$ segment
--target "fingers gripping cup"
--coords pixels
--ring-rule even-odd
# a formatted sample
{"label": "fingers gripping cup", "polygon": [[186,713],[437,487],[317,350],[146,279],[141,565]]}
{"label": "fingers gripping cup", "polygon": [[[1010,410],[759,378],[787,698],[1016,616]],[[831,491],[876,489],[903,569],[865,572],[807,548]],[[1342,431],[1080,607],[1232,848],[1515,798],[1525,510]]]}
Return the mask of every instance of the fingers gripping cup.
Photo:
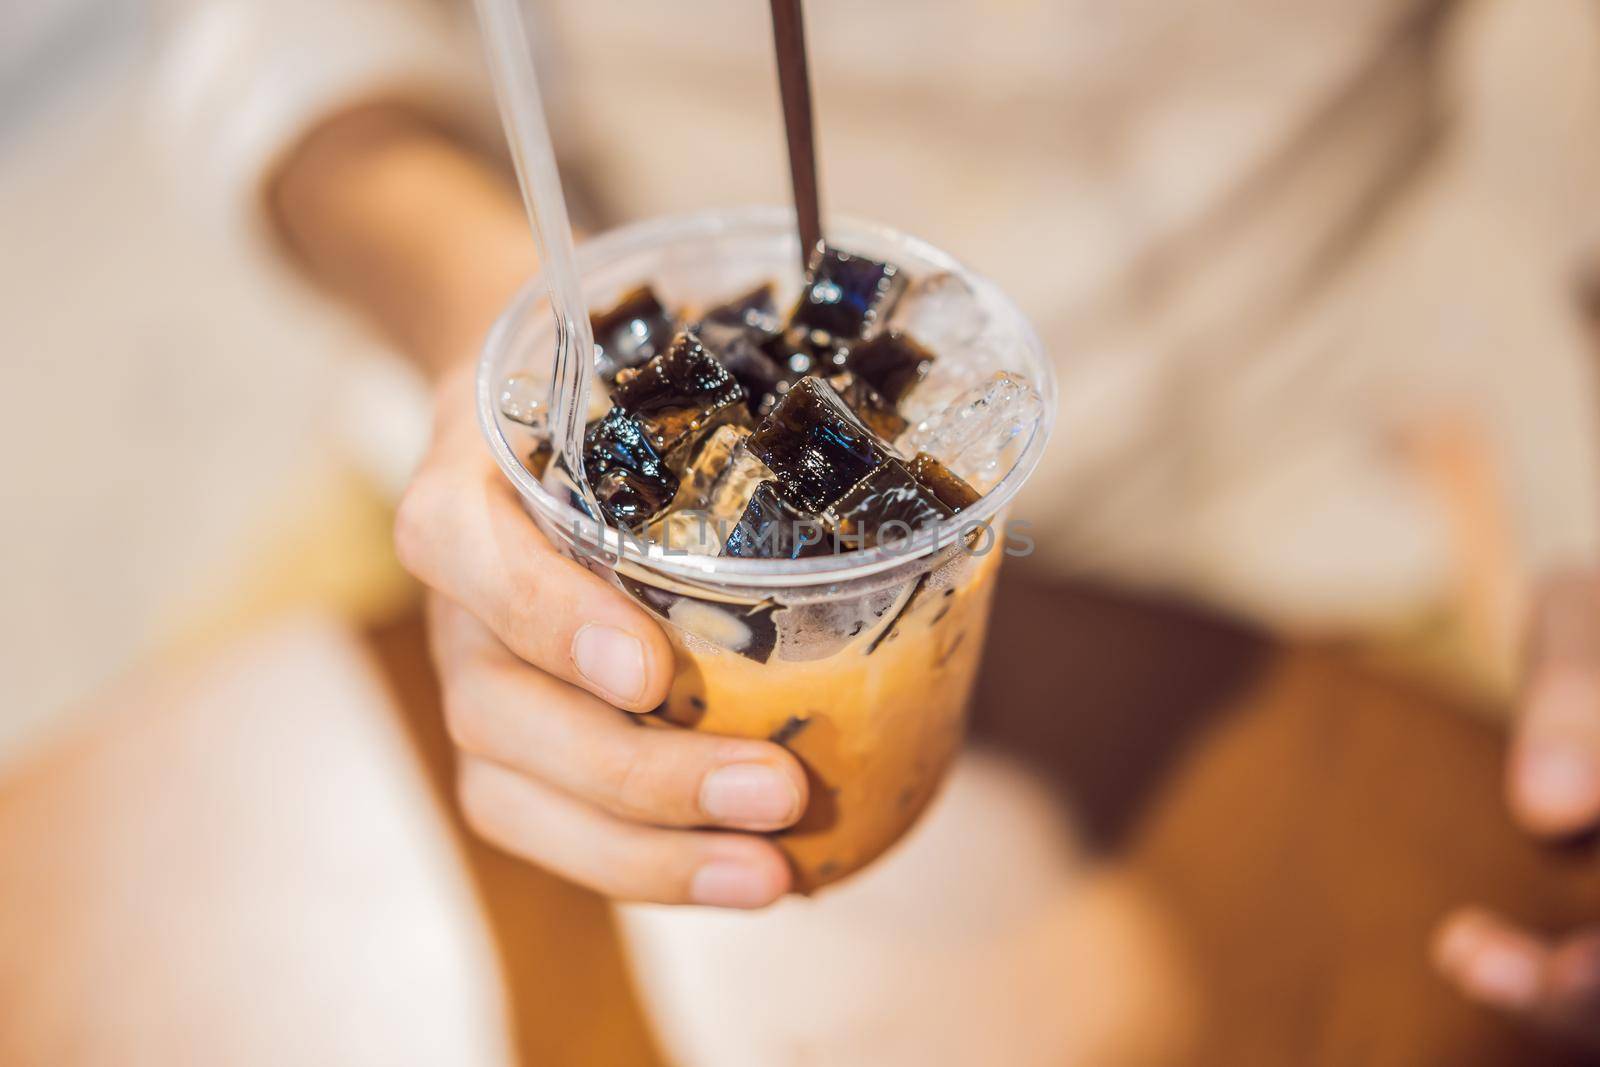
{"label": "fingers gripping cup", "polygon": [[811,891],[865,866],[904,834],[931,800],[962,739],[966,706],[982,649],[995,575],[1007,549],[1004,512],[1045,448],[1055,409],[1054,374],[1025,318],[999,290],[924,242],[876,226],[839,223],[828,231],[836,253],[801,278],[791,213],[748,209],[653,221],[614,231],[579,248],[578,265],[588,306],[610,310],[595,317],[598,373],[584,463],[603,515],[589,516],[558,470],[545,470],[542,430],[526,384],[547,381],[555,345],[554,322],[537,280],[526,286],[489,335],[478,372],[479,415],[491,449],[544,533],[564,551],[619,586],[662,621],[678,658],[668,701],[644,720],[650,725],[772,740],[795,753],[811,780],[810,805],[796,826],[773,836],[794,865],[797,889]]}

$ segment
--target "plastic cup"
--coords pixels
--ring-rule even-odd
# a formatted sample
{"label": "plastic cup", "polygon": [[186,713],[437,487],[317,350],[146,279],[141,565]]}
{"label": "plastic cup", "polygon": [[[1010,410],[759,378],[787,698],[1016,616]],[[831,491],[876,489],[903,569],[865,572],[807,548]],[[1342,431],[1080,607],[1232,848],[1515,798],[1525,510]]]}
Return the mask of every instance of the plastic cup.
{"label": "plastic cup", "polygon": [[[550,541],[634,597],[662,622],[677,655],[675,680],[666,704],[646,719],[653,724],[776,741],[790,749],[805,766],[811,786],[809,807],[794,828],[772,835],[794,865],[796,888],[807,893],[863,867],[903,836],[931,800],[963,737],[966,707],[981,654],[995,576],[1007,549],[1003,513],[1043,452],[1055,409],[1054,374],[1029,323],[999,289],[925,242],[874,225],[833,221],[828,236],[841,249],[898,264],[912,280],[948,271],[965,281],[987,320],[985,343],[1007,370],[1026,376],[1044,397],[1044,415],[1029,435],[1015,443],[1010,469],[977,503],[927,536],[842,554],[790,561],[691,555],[603,531],[560,491],[543,485],[521,461],[532,441],[498,410],[499,386],[514,372],[546,380],[554,351],[554,321],[538,278],[523,288],[488,336],[479,369],[478,399],[481,424],[497,461]],[[776,208],[713,212],[639,223],[600,236],[578,249],[578,266],[589,307],[606,307],[629,288],[648,282],[670,308],[703,308],[771,279],[785,299],[799,291],[798,248],[791,213]]]}

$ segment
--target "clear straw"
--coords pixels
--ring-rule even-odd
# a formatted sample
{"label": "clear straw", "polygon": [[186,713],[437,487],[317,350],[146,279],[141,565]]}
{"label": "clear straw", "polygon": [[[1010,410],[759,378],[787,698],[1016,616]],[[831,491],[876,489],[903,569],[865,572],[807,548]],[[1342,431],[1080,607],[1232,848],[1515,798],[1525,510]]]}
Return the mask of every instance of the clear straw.
{"label": "clear straw", "polygon": [[519,0],[475,0],[501,117],[555,316],[557,344],[550,393],[550,436],[553,463],[562,459],[594,514],[592,495],[583,474],[581,458],[582,435],[594,358],[593,336],[576,269],[572,231]]}

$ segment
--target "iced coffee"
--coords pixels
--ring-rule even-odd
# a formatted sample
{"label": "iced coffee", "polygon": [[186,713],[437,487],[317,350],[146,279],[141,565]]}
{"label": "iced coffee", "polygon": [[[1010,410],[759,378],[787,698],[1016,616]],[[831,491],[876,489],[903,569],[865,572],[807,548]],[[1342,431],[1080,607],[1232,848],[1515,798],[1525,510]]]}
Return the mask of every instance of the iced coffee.
{"label": "iced coffee", "polygon": [[[962,276],[950,271],[914,272],[844,246],[820,248],[786,300],[771,280],[700,303],[674,303],[641,278],[593,315],[598,396],[581,457],[594,528],[585,536],[576,518],[560,540],[662,620],[678,655],[670,699],[646,719],[650,725],[769,739],[795,753],[811,780],[810,805],[797,826],[773,836],[794,864],[797,888],[809,892],[864,866],[901,837],[931,800],[962,739],[964,712],[982,649],[994,579],[1009,542],[993,508],[979,505],[1038,445],[1048,422],[1036,355],[1011,352],[988,331],[981,300]],[[528,473],[571,515],[583,510],[577,488],[548,462],[535,410],[514,378],[499,378],[500,429]],[[544,494],[533,510],[551,528]]]}

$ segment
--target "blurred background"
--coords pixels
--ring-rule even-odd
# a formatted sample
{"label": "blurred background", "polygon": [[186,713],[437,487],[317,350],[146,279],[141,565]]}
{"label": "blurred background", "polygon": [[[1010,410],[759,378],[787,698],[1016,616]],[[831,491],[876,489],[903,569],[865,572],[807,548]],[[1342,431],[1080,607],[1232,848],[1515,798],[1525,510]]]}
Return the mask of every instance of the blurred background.
{"label": "blurred background", "polygon": [[[1224,0],[811,2],[808,8],[826,209],[921,234],[1000,282],[1033,318],[1062,371],[1061,429],[1021,511],[1044,530],[1029,581],[1096,590],[1045,616],[1069,633],[1189,656],[1216,647],[1216,663],[1312,646],[1415,686],[1475,723],[1464,762],[1490,775],[1530,582],[1552,568],[1600,559],[1600,445],[1595,390],[1600,224],[1600,10],[1586,0]],[[427,385],[378,335],[300,277],[275,237],[260,191],[306,133],[343,109],[375,98],[405,98],[492,155],[499,142],[467,6],[406,0],[8,0],[0,10],[0,447],[10,457],[0,489],[0,775],[95,727],[120,680],[191,663],[282,618],[331,618],[378,627],[414,612],[416,594],[388,547],[393,504],[428,437]],[[788,198],[765,5],[744,0],[543,0],[529,5],[578,221],[589,230],[700,207]],[[1093,789],[1046,802],[1076,835],[1100,827]],[[1224,804],[1215,823],[1167,832],[1193,846],[1233,818]],[[1107,716],[1138,670],[1105,687]],[[1108,728],[1059,743],[1112,745]],[[1143,927],[1064,920],[1061,930]],[[1330,1057],[1321,1062],[1469,1062]],[[1026,698],[989,689],[993,708]],[[1081,1055],[1069,1062],[1163,1062]],[[1173,688],[1205,687],[1180,669]]]}

